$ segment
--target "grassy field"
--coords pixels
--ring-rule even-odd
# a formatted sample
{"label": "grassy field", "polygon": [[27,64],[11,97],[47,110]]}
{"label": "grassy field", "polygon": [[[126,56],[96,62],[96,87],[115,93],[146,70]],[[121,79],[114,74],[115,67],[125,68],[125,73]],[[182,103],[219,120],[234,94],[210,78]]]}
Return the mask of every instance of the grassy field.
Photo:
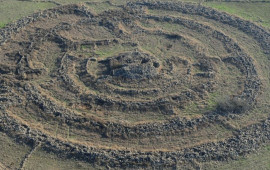
{"label": "grassy field", "polygon": [[7,0],[3,0],[5,1],[0,1],[0,28],[5,26],[5,25],[18,19],[22,17],[27,16],[35,12],[46,9],[51,8],[56,6],[55,4],[47,2],[31,2],[25,1]]}
{"label": "grassy field", "polygon": [[269,170],[270,168],[270,145],[268,144],[259,150],[258,152],[254,153],[251,154],[246,157],[241,158],[238,160],[222,163],[223,164],[217,163],[213,163],[213,162],[209,165],[207,165],[202,169],[213,170],[217,169],[222,170]]}
{"label": "grassy field", "polygon": [[[98,167],[93,168],[90,164],[72,159],[63,159],[51,153],[45,151],[41,148],[37,148],[35,152],[28,158],[30,159],[25,160],[24,163],[25,170],[42,170],[46,169],[61,170],[67,169],[71,170],[82,169],[89,169],[87,170],[94,169],[101,169]],[[14,168],[18,169],[23,160],[24,156],[29,152],[31,148],[28,146],[17,143],[6,135],[0,132],[0,156],[1,154],[0,161],[0,169],[2,170],[2,167],[7,168]]]}
{"label": "grassy field", "polygon": [[[234,15],[235,15],[254,22],[270,29],[270,3],[266,2],[216,2],[205,2],[202,4]],[[48,2],[34,2],[28,1],[6,0],[2,0],[0,3],[0,28],[5,26],[5,25],[18,19],[24,16],[30,15],[31,13],[46,9],[51,8],[56,6],[56,4]],[[105,0],[97,0],[93,1],[89,0],[54,0],[54,2],[61,4],[77,3],[90,2],[105,2]],[[105,10],[109,7],[107,3],[102,3],[101,5],[95,4],[89,5],[92,9],[99,13],[101,11]],[[125,1],[115,0],[110,1],[116,4],[123,4]],[[187,1],[195,2],[199,0],[184,0]]]}
{"label": "grassy field", "polygon": [[23,158],[28,151],[29,153],[30,147],[24,145],[20,145],[16,143],[10,138],[6,135],[1,132],[0,133],[0,155],[1,155],[0,159],[0,163],[1,163],[6,167],[19,167],[20,164]]}
{"label": "grassy field", "polygon": [[243,19],[249,20],[255,22],[260,25],[270,28],[270,3],[255,3],[235,2],[229,2],[231,3],[223,2],[207,2],[203,4],[205,5],[228,13],[244,18]]}

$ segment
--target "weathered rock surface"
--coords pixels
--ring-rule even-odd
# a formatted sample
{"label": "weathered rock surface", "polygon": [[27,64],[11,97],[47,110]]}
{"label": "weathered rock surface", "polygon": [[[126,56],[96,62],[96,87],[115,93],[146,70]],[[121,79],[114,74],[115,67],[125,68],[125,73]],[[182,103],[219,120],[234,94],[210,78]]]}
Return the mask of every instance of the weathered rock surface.
{"label": "weathered rock surface", "polygon": [[[220,65],[233,65],[239,72],[239,84],[243,84],[235,98],[242,99],[252,106],[256,104],[256,99],[260,94],[262,83],[254,60],[233,38],[219,30],[208,25],[182,17],[162,16],[145,13],[144,8],[175,11],[191,15],[199,15],[212,20],[235,27],[257,41],[266,55],[270,54],[270,34],[262,28],[248,21],[198,5],[182,3],[140,1],[135,3],[129,3],[120,10],[108,11],[96,16],[90,13],[85,6],[75,5],[64,6],[34,14],[4,28],[0,30],[1,59],[0,68],[0,130],[19,141],[32,146],[40,144],[43,149],[60,154],[68,158],[72,157],[98,165],[115,168],[178,168],[184,164],[191,164],[196,168],[194,161],[203,162],[216,160],[223,161],[234,159],[254,151],[270,140],[270,118],[242,129],[236,129],[226,124],[224,120],[241,119],[242,114],[234,113],[219,113],[215,109],[207,112],[197,117],[188,118],[179,114],[192,103],[201,104],[216,90],[223,80],[219,70]],[[95,142],[113,140],[133,141],[137,139],[142,140],[146,138],[175,136],[184,137],[211,126],[220,125],[232,131],[232,135],[221,141],[213,142],[211,141],[175,150],[149,150],[119,149],[87,145],[80,141],[72,142],[53,135],[47,130],[37,128],[30,123],[25,123],[29,114],[36,117],[42,122],[57,122],[59,126],[64,125],[74,128],[76,133],[82,131],[91,134],[82,139],[98,138]],[[220,58],[211,56],[203,50],[203,45],[198,43],[188,36],[180,33],[172,33],[161,30],[148,29],[136,23],[142,21],[152,20],[156,22],[176,24],[212,38],[221,43],[227,56]],[[123,25],[133,31],[134,35],[146,34],[153,37],[158,36],[169,42],[160,52],[174,50],[190,49],[195,57],[190,59],[187,52],[180,56],[175,56],[168,52],[171,56],[155,55],[139,46],[145,41],[141,35],[135,42]],[[134,124],[111,120],[114,114],[122,119],[124,115],[149,116],[150,121]],[[131,49],[108,56],[94,51],[98,48],[116,49],[118,45]],[[62,21],[53,25],[42,26],[40,22],[54,20]],[[95,33],[101,37],[108,34],[114,38],[87,39],[85,37],[96,37]],[[157,121],[151,119],[153,115],[167,116],[165,120]],[[68,17],[73,23],[67,23],[64,17]],[[175,49],[173,44],[183,44]],[[98,32],[91,33],[98,28]],[[53,58],[54,53],[58,55]]]}

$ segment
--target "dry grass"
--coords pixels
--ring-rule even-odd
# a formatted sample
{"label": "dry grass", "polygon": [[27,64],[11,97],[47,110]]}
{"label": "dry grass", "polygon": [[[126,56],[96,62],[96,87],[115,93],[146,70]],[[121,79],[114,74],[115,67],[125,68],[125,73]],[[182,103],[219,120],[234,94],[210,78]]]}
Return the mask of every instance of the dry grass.
{"label": "dry grass", "polygon": [[[263,103],[253,110],[247,109],[250,113],[243,116],[241,120],[238,119],[226,121],[222,125],[214,124],[207,127],[196,127],[192,130],[185,130],[184,134],[170,135],[163,134],[159,136],[141,137],[132,139],[110,138],[105,138],[98,134],[77,128],[64,123],[60,124],[59,119],[49,116],[41,118],[39,114],[46,115],[40,110],[27,110],[14,108],[9,111],[9,115],[20,123],[60,140],[80,145],[84,145],[101,149],[106,149],[140,151],[151,151],[155,152],[162,151],[166,152],[180,150],[188,147],[192,147],[206,143],[211,142],[223,141],[227,138],[232,136],[234,131],[258,122],[267,118],[269,108],[267,103],[270,99],[269,73],[270,69],[265,63],[268,63],[267,56],[262,53],[258,44],[248,36],[229,26],[194,16],[187,16],[183,15],[184,18],[200,22],[214,29],[223,31],[225,35],[229,35],[233,37],[248,54],[252,56],[259,71],[259,75],[264,81],[265,93],[258,98],[258,101]],[[110,121],[120,123],[126,126],[136,126],[141,124],[160,123],[172,118],[178,117],[193,118],[201,118],[203,113],[214,110],[219,105],[223,104],[222,108],[228,109],[233,104],[229,102],[222,103],[217,100],[225,93],[229,95],[243,91],[243,87],[238,84],[242,81],[243,77],[237,68],[228,64],[221,65],[217,70],[220,75],[216,80],[220,84],[215,93],[211,93],[203,100],[199,102],[195,101],[186,105],[184,110],[178,109],[179,114],[170,116],[157,113],[137,114],[114,111],[106,112],[100,108],[90,111],[88,107],[76,103],[70,107],[69,105],[73,99],[81,94],[96,95],[100,95],[100,91],[91,89],[84,84],[76,74],[76,67],[79,63],[73,63],[68,69],[67,75],[78,87],[79,94],[75,95],[57,87],[45,89],[39,86],[46,83],[51,78],[48,76],[31,82],[38,90],[45,99],[78,115],[103,123]],[[176,24],[158,22],[151,20],[147,22],[139,21],[134,22],[141,28],[150,32],[176,33],[180,35],[181,40],[174,40],[171,51],[165,48],[172,44],[172,40],[152,34],[137,34],[129,39],[138,43],[139,47],[135,47],[125,46],[120,43],[115,45],[105,46],[97,46],[94,48],[88,46],[84,46],[79,50],[72,53],[75,55],[81,55],[86,58],[93,55],[100,61],[104,59],[118,54],[125,51],[138,50],[147,54],[158,57],[160,61],[164,62],[171,56],[178,56],[185,59],[190,63],[195,62],[197,57],[197,53],[204,53],[210,56],[210,58],[220,60],[228,55],[222,45],[216,40],[206,35],[202,35],[184,27]],[[28,161],[26,165],[29,169],[95,169],[101,167],[93,167],[86,163],[80,162],[76,160],[68,160],[60,158],[39,148]],[[18,149],[19,154],[12,158],[12,154],[0,159],[0,169],[4,167],[17,167],[20,160],[29,148],[16,145],[5,136],[0,134],[0,139],[5,144],[1,147],[9,148],[3,150],[0,155],[7,155],[8,152]],[[75,32],[61,32],[61,35],[70,40],[82,40],[86,37],[95,37],[92,39],[102,39],[111,38],[109,32],[97,26],[89,26],[90,32],[82,32],[87,27],[79,27],[81,31],[72,30]],[[249,168],[254,166],[258,160],[262,168],[269,167],[268,163],[269,159],[262,154],[258,154],[245,158],[243,162],[235,161],[220,165],[221,169],[230,169],[234,166],[240,168]],[[48,72],[57,72],[57,65],[51,64],[56,62],[59,56],[52,53],[59,53],[59,49],[54,48],[54,44],[44,44],[44,48],[40,49],[45,52],[48,47],[52,50],[44,58],[44,67],[48,68]],[[241,16],[245,18],[247,14],[239,13],[236,9],[243,9],[238,3],[234,6],[223,3],[210,2],[205,4],[224,11]],[[246,18],[255,21],[257,13],[263,26],[267,26],[268,8],[261,8],[266,14],[259,14],[260,10],[249,4],[244,6],[250,10],[254,9],[253,13],[249,12],[252,17]],[[118,9],[114,6],[110,6],[108,2],[103,3],[99,2],[93,3],[88,3],[91,9],[97,15],[106,10],[111,9]],[[150,14],[181,16],[176,12],[164,12],[156,10],[148,10]],[[133,35],[132,29],[121,23],[116,26],[127,35]],[[146,100],[133,97],[126,97],[120,96],[117,100],[133,102]],[[79,18],[69,18],[69,15],[58,19],[64,21],[75,22]],[[50,3],[47,4],[36,8],[40,9],[51,8]],[[56,1],[64,4],[72,2],[80,2],[72,0],[67,1],[60,0]],[[96,74],[97,68],[95,66],[87,71]],[[192,83],[204,82],[205,81],[195,77]],[[269,147],[260,152],[269,155]],[[111,88],[118,88],[125,91],[129,88],[113,86]],[[11,2],[3,1],[0,3],[11,6]],[[116,0],[111,3],[120,4],[125,2]],[[181,90],[189,89],[189,85],[183,86]],[[10,21],[3,20],[0,27]],[[115,96],[107,96],[108,100],[113,100]],[[199,73],[199,70],[193,70],[192,74]],[[19,2],[11,1],[17,5],[25,2]],[[42,56],[42,53],[37,52],[33,54]],[[52,26],[53,23],[46,23],[46,26]],[[42,28],[42,22],[36,25]],[[175,94],[180,91],[174,91],[170,94]],[[233,113],[234,108],[228,110]],[[11,18],[18,19],[15,15]],[[31,7],[35,4],[31,2]],[[86,122],[84,126],[89,126]],[[263,161],[259,161],[261,156]],[[161,67],[159,71],[165,68]],[[33,64],[36,68],[38,65]],[[235,7],[231,9],[228,7]]]}

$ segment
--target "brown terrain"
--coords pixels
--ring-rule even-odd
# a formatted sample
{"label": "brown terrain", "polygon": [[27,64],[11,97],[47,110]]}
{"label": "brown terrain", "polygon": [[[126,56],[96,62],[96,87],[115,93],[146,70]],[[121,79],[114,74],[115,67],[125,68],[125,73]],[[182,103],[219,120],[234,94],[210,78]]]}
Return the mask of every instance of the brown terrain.
{"label": "brown terrain", "polygon": [[[37,149],[58,155],[65,159],[74,159],[89,163],[93,168],[164,169],[201,169],[204,163],[231,160],[255,151],[261,146],[270,142],[270,122],[268,104],[270,94],[268,94],[269,83],[270,33],[263,28],[249,21],[206,7],[190,3],[184,3],[139,1],[116,6],[111,10],[97,13],[83,5],[66,5],[36,13],[0,29],[0,131],[19,143],[30,147],[17,169],[24,169],[28,159]],[[0,166],[2,170],[7,165],[3,162]]]}

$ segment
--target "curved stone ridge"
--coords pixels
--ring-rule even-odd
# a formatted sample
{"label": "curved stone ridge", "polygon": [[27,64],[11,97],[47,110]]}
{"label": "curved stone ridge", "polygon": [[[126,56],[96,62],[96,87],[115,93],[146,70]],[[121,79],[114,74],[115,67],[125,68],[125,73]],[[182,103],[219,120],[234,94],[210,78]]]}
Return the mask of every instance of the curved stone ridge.
{"label": "curved stone ridge", "polygon": [[[0,30],[0,130],[15,138],[32,146],[39,144],[44,149],[103,166],[127,168],[147,167],[160,168],[176,167],[180,164],[190,164],[196,169],[195,161],[202,162],[215,160],[222,161],[236,158],[257,148],[263,143],[269,141],[269,119],[239,130],[228,123],[253,112],[239,112],[248,106],[255,106],[262,87],[261,79],[263,75],[255,62],[257,56],[251,56],[252,52],[236,41],[230,33],[226,32],[226,25],[232,26],[254,40],[265,55],[269,55],[270,37],[268,32],[254,24],[215,10],[195,4],[141,1],[129,3],[118,10],[106,11],[98,15],[88,11],[87,7],[79,5],[70,5],[44,11],[20,20],[12,25]],[[229,100],[235,106],[228,112],[214,105],[213,96],[228,92]],[[178,12],[180,16],[163,15],[163,12],[173,11]],[[188,15],[203,17],[208,23],[200,22]],[[223,24],[224,30],[210,23]],[[225,132],[219,133],[217,128],[221,128]],[[222,136],[217,139],[213,133]],[[73,140],[69,139],[70,134],[74,136]],[[207,136],[207,141],[202,135]]]}

